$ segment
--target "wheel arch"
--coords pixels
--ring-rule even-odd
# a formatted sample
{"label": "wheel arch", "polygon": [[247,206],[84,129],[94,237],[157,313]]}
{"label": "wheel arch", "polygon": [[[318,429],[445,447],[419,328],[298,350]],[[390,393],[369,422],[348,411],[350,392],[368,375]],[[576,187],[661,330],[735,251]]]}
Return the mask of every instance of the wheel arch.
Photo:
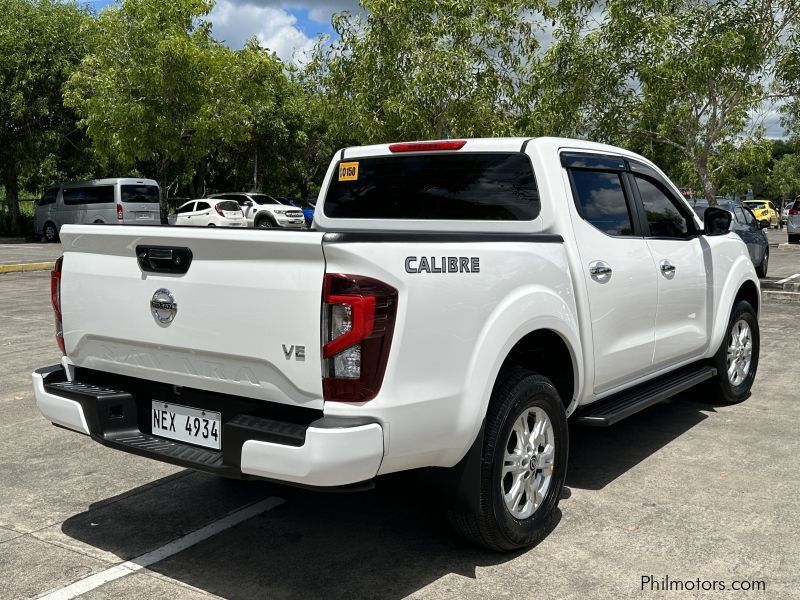
{"label": "wheel arch", "polygon": [[273,214],[265,209],[260,211],[255,215],[253,222],[255,227],[258,222],[264,219],[269,220],[273,225],[277,225],[277,221]]}
{"label": "wheel arch", "polygon": [[708,358],[713,356],[722,342],[729,319],[734,306],[740,300],[747,300],[753,307],[759,318],[761,306],[760,287],[751,261],[747,256],[747,261],[741,260],[732,266],[729,276],[719,296],[716,304],[719,308],[715,316],[712,333],[707,353]]}

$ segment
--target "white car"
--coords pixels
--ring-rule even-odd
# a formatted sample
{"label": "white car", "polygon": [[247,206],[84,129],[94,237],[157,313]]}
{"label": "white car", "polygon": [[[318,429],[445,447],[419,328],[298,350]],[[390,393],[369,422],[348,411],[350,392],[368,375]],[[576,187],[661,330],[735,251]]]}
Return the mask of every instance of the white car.
{"label": "white car", "polygon": [[168,216],[169,225],[198,226],[246,227],[247,223],[241,209],[237,203],[232,201],[208,198],[204,199],[192,200],[179,206],[175,213]]}
{"label": "white car", "polygon": [[233,192],[227,193],[211,194],[209,198],[232,200],[238,203],[247,219],[248,227],[268,228],[304,229],[306,225],[302,210],[296,207],[284,204],[273,197],[266,194],[249,192]]}
{"label": "white car", "polygon": [[[32,373],[37,405],[48,420],[126,452],[231,478],[255,478],[321,488],[366,489],[382,474],[433,467],[441,501],[457,531],[472,542],[506,551],[538,543],[552,527],[566,475],[571,419],[588,426],[608,426],[703,382],[703,398],[733,404],[749,397],[759,361],[760,285],[744,241],[730,230],[732,213],[710,206],[702,224],[671,181],[652,162],[625,149],[578,140],[554,138],[501,138],[402,143],[350,148],[336,153],[323,181],[311,231],[213,232],[198,228],[65,226],[61,234],[65,256],[58,260],[50,281],[61,363]],[[679,459],[672,474],[679,480],[687,471]],[[226,310],[231,305],[269,310]]]}

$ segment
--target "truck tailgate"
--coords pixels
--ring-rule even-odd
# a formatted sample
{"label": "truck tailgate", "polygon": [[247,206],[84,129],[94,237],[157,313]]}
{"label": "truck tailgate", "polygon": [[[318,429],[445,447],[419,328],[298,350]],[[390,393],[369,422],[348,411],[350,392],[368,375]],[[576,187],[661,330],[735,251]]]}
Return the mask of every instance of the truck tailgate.
{"label": "truck tailgate", "polygon": [[[321,243],[322,233],[285,231],[159,227],[66,225],[60,232],[64,253],[61,290],[64,333],[67,356],[77,366],[177,385],[312,408],[322,408],[320,318],[322,287],[325,266]],[[154,273],[143,270],[137,259],[137,247],[189,248],[193,258],[186,273]],[[170,294],[177,306],[171,322],[159,322],[150,301],[169,300]],[[171,310],[158,313],[168,317]]]}

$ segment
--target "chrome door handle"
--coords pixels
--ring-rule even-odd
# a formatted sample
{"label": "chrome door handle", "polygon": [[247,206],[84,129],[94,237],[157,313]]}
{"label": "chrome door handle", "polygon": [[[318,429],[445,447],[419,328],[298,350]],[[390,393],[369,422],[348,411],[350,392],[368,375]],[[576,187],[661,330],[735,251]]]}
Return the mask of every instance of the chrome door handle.
{"label": "chrome door handle", "polygon": [[675,266],[668,261],[663,261],[660,265],[660,269],[663,274],[670,274],[675,272],[676,268]]}
{"label": "chrome door handle", "polygon": [[607,266],[594,266],[590,268],[590,274],[595,275],[608,275],[613,272],[611,268]]}

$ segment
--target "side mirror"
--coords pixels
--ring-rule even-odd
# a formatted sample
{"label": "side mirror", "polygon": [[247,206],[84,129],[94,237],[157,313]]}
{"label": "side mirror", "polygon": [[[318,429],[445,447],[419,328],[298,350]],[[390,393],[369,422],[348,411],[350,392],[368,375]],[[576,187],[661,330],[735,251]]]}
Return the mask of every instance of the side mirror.
{"label": "side mirror", "polygon": [[252,207],[253,205],[253,204],[252,200],[245,200],[243,204],[245,205],[243,206]]}
{"label": "side mirror", "polygon": [[730,228],[732,218],[732,214],[728,211],[720,208],[711,206],[705,209],[703,218],[704,224],[704,234],[710,236],[714,236],[727,234]]}

